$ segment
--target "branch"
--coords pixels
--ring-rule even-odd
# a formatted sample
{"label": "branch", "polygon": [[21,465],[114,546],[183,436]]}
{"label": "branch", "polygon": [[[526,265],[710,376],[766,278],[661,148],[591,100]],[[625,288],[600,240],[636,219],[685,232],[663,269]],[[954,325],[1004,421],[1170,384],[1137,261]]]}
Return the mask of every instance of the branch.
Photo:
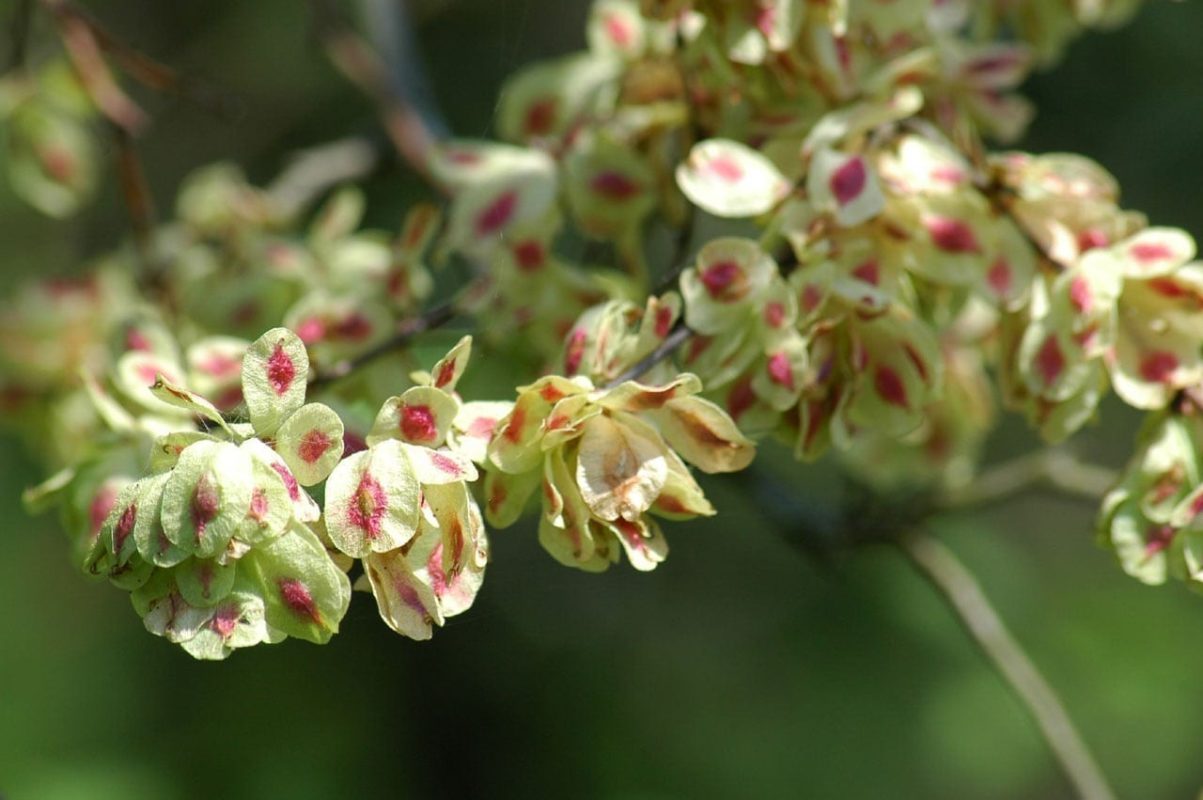
{"label": "branch", "polygon": [[328,369],[318,372],[309,385],[311,391],[327,387],[331,384],[349,376],[374,361],[397,350],[405,348],[420,334],[447,324],[460,313],[458,296],[445,303],[431,308],[420,316],[407,319],[399,323],[394,335],[362,353],[331,365]]}
{"label": "branch", "polygon": [[234,115],[231,104],[212,87],[182,74],[123,41],[111,32],[90,13],[69,0],[40,0],[61,24],[65,19],[72,25],[86,30],[98,49],[109,56],[122,72],[153,91],[175,94],[221,119],[230,120]]}
{"label": "branch", "polygon": [[1024,455],[985,471],[970,485],[947,493],[936,501],[939,508],[950,509],[981,506],[1003,501],[1029,488],[1045,485],[1069,495],[1097,502],[1118,480],[1117,473],[1107,468],[1083,462],[1064,448],[1052,448]]}
{"label": "branch", "polygon": [[1058,696],[1009,632],[970,571],[940,541],[926,533],[911,533],[900,538],[897,545],[925,580],[938,590],[965,629],[1038,726],[1046,742],[1080,797],[1092,800],[1107,800],[1115,796]]}
{"label": "branch", "polygon": [[429,162],[436,139],[421,115],[395,86],[383,61],[371,46],[349,24],[334,0],[311,0],[317,35],[331,62],[346,78],[374,103],[384,128],[400,157],[426,181],[434,183],[429,168]]}
{"label": "branch", "polygon": [[116,126],[132,136],[137,136],[149,122],[146,114],[120,87],[105,60],[95,30],[86,17],[78,13],[65,0],[41,0],[42,4],[53,16],[64,47],[86,93],[102,114]]}
{"label": "branch", "polygon": [[637,380],[670,356],[686,341],[694,335],[694,331],[680,321],[655,350],[618,376],[605,384],[603,388],[610,389],[628,381]]}

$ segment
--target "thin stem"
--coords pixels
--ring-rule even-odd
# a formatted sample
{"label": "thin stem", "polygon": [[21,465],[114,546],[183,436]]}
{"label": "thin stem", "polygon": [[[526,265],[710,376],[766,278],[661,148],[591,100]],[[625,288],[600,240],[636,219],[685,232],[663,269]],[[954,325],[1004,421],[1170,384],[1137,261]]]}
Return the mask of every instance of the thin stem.
{"label": "thin stem", "polygon": [[938,506],[947,509],[983,506],[1003,501],[1027,489],[1043,485],[1096,503],[1119,478],[1113,470],[1084,462],[1063,448],[1053,448],[1026,454],[985,471],[972,484],[946,494],[936,502]]}
{"label": "thin stem", "polygon": [[433,183],[429,167],[431,152],[436,142],[436,138],[417,109],[397,89],[384,62],[367,41],[348,23],[334,0],[311,0],[317,35],[331,62],[346,78],[374,103],[383,126],[398,154],[412,169],[429,182]]}
{"label": "thin stem", "polygon": [[146,114],[121,88],[105,60],[94,27],[65,0],[41,0],[43,5],[54,17],[62,43],[86,93],[102,114],[116,126],[136,137],[149,122]]}
{"label": "thin stem", "polygon": [[309,385],[311,391],[326,387],[335,382],[349,376],[355,372],[382,357],[407,346],[420,334],[447,324],[459,314],[459,299],[455,298],[443,304],[433,307],[417,317],[410,318],[400,322],[394,335],[371,348],[351,358],[334,363],[328,368],[319,372]]}
{"label": "thin stem", "polygon": [[1047,744],[1079,796],[1088,800],[1108,800],[1115,796],[1092,755],[1076,729],[1061,700],[1005,626],[973,575],[955,555],[937,539],[927,533],[910,533],[898,540],[899,547],[925,580],[938,590],[963,626],[1036,723]]}
{"label": "thin stem", "polygon": [[121,193],[129,218],[134,244],[141,263],[141,281],[147,288],[160,289],[162,282],[162,266],[156,260],[153,250],[153,234],[157,216],[154,202],[133,137],[126,129],[113,125],[113,134],[116,147],[117,171]]}
{"label": "thin stem", "polygon": [[604,388],[613,388],[625,382],[638,379],[669,357],[686,341],[693,335],[694,331],[680,321],[655,350],[624,372],[606,384]]}

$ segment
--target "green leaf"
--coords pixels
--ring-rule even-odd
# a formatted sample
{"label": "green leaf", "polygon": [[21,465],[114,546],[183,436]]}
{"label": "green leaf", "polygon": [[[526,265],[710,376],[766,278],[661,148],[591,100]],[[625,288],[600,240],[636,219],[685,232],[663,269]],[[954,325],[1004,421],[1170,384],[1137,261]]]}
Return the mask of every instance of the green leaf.
{"label": "green leaf", "polygon": [[164,489],[162,504],[162,521],[167,538],[178,547],[204,558],[211,558],[222,552],[250,511],[253,486],[251,460],[245,453],[233,444],[202,441],[191,445],[184,450]]}

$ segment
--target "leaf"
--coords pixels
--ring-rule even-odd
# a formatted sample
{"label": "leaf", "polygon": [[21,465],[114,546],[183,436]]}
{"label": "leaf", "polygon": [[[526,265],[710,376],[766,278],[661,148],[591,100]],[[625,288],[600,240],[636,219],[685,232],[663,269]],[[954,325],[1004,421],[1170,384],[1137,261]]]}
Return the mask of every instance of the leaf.
{"label": "leaf", "polygon": [[790,184],[765,156],[741,143],[725,139],[710,139],[698,143],[691,150],[687,160],[677,167],[676,175],[677,185],[691,202],[715,216],[734,218],[758,216],[771,210],[789,193]]}
{"label": "leaf", "polygon": [[386,552],[404,546],[414,535],[418,525],[420,486],[404,445],[396,440],[385,440],[364,451],[344,459],[334,470],[327,482],[325,518],[328,534],[336,547],[348,555],[361,558],[373,552]]}
{"label": "leaf", "polygon": [[271,436],[289,416],[303,405],[306,393],[309,369],[309,360],[304,343],[291,331],[285,328],[275,328],[264,334],[247,349],[242,368],[242,384],[243,394],[255,431],[262,436]]}
{"label": "leaf", "polygon": [[344,425],[337,413],[327,406],[319,403],[311,403],[303,406],[287,417],[275,432],[275,448],[301,486],[310,486],[325,480],[341,459],[344,451]]}

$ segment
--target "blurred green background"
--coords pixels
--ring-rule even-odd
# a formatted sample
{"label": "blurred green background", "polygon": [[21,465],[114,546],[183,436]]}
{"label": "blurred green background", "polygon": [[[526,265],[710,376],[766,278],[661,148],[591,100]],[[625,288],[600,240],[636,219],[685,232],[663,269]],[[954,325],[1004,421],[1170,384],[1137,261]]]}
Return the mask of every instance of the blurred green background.
{"label": "blurred green background", "polygon": [[[720,517],[668,530],[674,555],[651,576],[622,568],[597,577],[563,569],[540,551],[530,526],[493,535],[494,560],[476,607],[421,645],[394,636],[380,623],[370,597],[357,595],[340,636],[324,649],[297,642],[240,652],[223,664],[200,663],[143,631],[124,594],[82,579],[71,566],[53,518],[28,519],[19,508],[19,491],[39,478],[35,462],[9,441],[0,448],[0,793],[5,799],[430,796],[1055,798],[1070,794],[1033,726],[930,590],[893,551],[876,548],[820,565],[789,543],[802,511],[833,482],[827,467],[803,470],[769,447],[752,476],[708,482]],[[1203,601],[1176,587],[1153,591],[1127,578],[1093,542],[1091,505],[1033,493],[987,511],[940,519],[939,533],[977,573],[1005,619],[1060,692],[1123,798],[1191,797],[1203,783]],[[257,181],[273,176],[290,150],[375,128],[371,111],[328,67],[308,33],[304,5],[293,0],[96,1],[87,4],[124,39],[230,92],[234,114],[223,121],[176,101],[143,97],[157,120],[143,147],[152,185],[164,208],[180,178],[195,166],[218,158],[236,158]],[[1128,29],[1079,41],[1062,66],[1027,87],[1041,111],[1025,149],[1082,151],[1112,168],[1125,188],[1126,204],[1203,236],[1203,47],[1203,3],[1152,2]],[[436,93],[455,132],[486,135],[500,79],[529,60],[582,47],[583,0],[452,0],[424,4],[418,31]],[[0,285],[6,293],[22,275],[57,273],[120,240],[124,211],[110,187],[101,202],[68,227],[38,218],[0,188]],[[1117,467],[1130,447],[1137,418],[1110,404],[1080,444],[1092,458]],[[420,188],[394,169],[369,181],[373,223],[391,227]],[[1030,435],[1012,421],[995,437],[992,460],[1035,445]]]}

